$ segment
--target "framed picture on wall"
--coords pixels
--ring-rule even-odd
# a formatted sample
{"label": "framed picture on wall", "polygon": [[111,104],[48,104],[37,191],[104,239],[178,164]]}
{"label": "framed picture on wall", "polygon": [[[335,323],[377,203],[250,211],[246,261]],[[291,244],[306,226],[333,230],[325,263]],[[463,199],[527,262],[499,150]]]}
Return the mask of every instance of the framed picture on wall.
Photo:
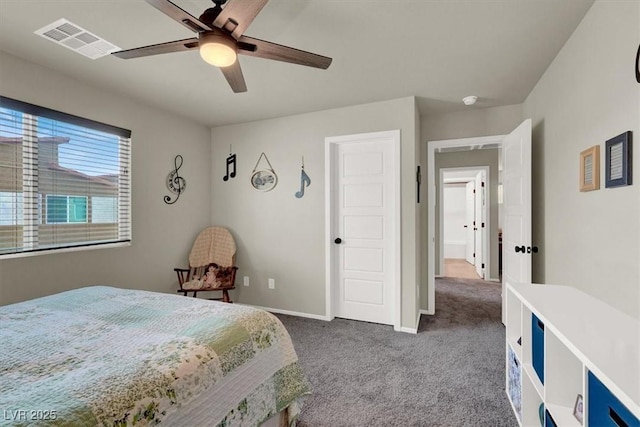
{"label": "framed picture on wall", "polygon": [[581,394],[578,394],[574,406],[573,416],[582,424],[583,423],[584,413],[584,403],[583,398]]}
{"label": "framed picture on wall", "polygon": [[606,169],[605,180],[606,188],[632,185],[632,132],[628,131],[606,141],[605,163]]}
{"label": "framed picture on wall", "polygon": [[596,190],[600,189],[600,154],[599,145],[596,145],[580,153],[580,191],[584,192]]}

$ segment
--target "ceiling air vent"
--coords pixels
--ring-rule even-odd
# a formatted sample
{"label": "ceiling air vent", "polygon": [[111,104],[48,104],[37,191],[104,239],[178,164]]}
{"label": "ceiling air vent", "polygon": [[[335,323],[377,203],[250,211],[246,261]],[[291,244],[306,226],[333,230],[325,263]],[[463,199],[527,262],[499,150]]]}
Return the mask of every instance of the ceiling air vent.
{"label": "ceiling air vent", "polygon": [[46,39],[63,46],[91,59],[97,59],[119,50],[120,48],[73,23],[65,19],[61,19],[34,32],[34,33]]}

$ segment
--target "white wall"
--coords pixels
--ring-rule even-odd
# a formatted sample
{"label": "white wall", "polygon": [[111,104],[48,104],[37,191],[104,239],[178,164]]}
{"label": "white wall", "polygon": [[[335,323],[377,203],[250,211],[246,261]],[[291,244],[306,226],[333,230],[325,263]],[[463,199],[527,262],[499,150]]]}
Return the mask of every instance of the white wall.
{"label": "white wall", "polygon": [[468,225],[466,221],[467,214],[466,197],[466,184],[443,184],[443,200],[442,198],[444,220],[443,223],[444,258],[460,258],[464,259],[466,256],[466,241],[467,237],[465,225]]}
{"label": "white wall", "polygon": [[[84,286],[99,284],[174,293],[178,286],[172,267],[185,265],[190,246],[199,230],[211,223],[210,155],[211,151],[210,130],[205,126],[144,106],[133,101],[89,86],[49,69],[30,63],[0,51],[0,93],[8,97],[132,130],[132,245],[128,247],[43,255],[0,261],[0,304],[7,304]],[[170,206],[163,203],[163,196],[168,194],[165,182],[176,154],[184,156],[184,165],[179,172],[187,181],[187,190],[176,204]]]}
{"label": "white wall", "polygon": [[[415,175],[417,136],[416,109],[414,97],[216,128],[212,130],[213,149],[212,156],[212,222],[228,227],[235,236],[238,247],[237,257],[239,285],[245,275],[250,277],[250,287],[238,286],[233,296],[237,301],[254,305],[322,316],[325,312],[325,218],[324,161],[325,137],[399,129],[401,130],[402,218],[402,326],[415,327],[417,302],[416,291],[419,268],[416,257],[418,209],[415,205]],[[272,191],[265,193],[254,190],[250,185],[249,178],[262,151],[266,153],[279,179],[278,184]],[[237,176],[226,183],[222,180],[230,144],[238,160]],[[301,156],[305,160],[305,171],[312,180],[302,199],[293,197],[300,186]],[[267,289],[267,278],[275,278],[276,290]]]}
{"label": "white wall", "polygon": [[[534,243],[542,248],[534,268],[534,281],[574,286],[635,317],[640,318],[640,159],[640,85],[635,80],[633,65],[640,38],[640,1],[597,1],[524,102],[524,115],[533,119],[533,199]],[[633,131],[634,142],[633,157],[633,186],[610,189],[604,188],[604,142],[627,130]],[[579,193],[579,153],[594,145],[601,146],[601,190]]]}

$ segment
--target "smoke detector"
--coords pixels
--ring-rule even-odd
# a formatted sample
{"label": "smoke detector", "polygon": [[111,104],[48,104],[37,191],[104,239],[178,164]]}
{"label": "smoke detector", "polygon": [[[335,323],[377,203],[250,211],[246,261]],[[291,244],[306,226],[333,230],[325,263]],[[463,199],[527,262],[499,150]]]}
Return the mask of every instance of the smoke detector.
{"label": "smoke detector", "polygon": [[462,100],[465,105],[469,106],[475,104],[478,98],[477,96],[468,96],[462,99]]}

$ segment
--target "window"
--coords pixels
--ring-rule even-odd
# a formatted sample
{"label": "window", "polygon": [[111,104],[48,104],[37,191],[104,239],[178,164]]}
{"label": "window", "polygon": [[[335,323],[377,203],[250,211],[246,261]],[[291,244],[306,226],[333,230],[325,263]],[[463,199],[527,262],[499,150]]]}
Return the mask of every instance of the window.
{"label": "window", "polygon": [[22,225],[23,208],[22,207],[22,193],[12,192],[4,192],[0,191],[0,226],[7,225]]}
{"label": "window", "polygon": [[0,257],[15,256],[30,252],[126,242],[130,241],[130,131],[25,103],[0,96]]}
{"label": "window", "polygon": [[92,223],[117,223],[118,211],[117,198],[113,197],[103,197],[95,196],[91,198],[92,210]]}
{"label": "window", "polygon": [[46,222],[50,224],[59,223],[87,223],[87,197],[79,196],[57,196],[47,195],[46,198],[47,203],[46,210],[47,213],[46,218],[47,218]]}

